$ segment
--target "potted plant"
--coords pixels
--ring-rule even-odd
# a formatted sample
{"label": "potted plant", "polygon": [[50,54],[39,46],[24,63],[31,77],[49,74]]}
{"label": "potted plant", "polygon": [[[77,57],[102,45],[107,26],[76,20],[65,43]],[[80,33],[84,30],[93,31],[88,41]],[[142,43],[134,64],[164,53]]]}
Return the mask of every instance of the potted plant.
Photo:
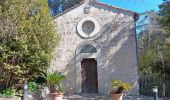
{"label": "potted plant", "polygon": [[113,80],[112,79],[111,84],[113,91],[111,92],[112,100],[122,100],[123,96],[123,92],[126,91],[130,90],[132,88],[132,84],[123,82],[120,80]]}
{"label": "potted plant", "polygon": [[63,89],[61,83],[65,78],[66,77],[59,72],[52,72],[48,71],[46,75],[45,74],[44,79],[45,77],[49,85],[50,91],[51,100],[62,100],[64,90]]}

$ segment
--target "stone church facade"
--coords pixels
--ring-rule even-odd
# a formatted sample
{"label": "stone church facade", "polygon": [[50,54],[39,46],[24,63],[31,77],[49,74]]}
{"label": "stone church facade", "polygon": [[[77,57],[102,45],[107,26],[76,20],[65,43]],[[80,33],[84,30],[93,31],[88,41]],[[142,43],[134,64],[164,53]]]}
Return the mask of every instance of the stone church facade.
{"label": "stone church facade", "polygon": [[55,57],[51,65],[51,69],[60,71],[64,73],[68,78],[63,82],[65,90],[69,93],[95,93],[108,94],[111,90],[110,83],[112,79],[117,80],[117,79],[133,83],[134,87],[130,93],[137,93],[138,89],[138,78],[137,55],[136,43],[135,26],[135,22],[137,14],[134,12],[111,6],[92,0],[85,0],[85,1],[66,11],[59,15],[54,19],[56,26],[57,32],[61,37],[59,45],[56,49]]}

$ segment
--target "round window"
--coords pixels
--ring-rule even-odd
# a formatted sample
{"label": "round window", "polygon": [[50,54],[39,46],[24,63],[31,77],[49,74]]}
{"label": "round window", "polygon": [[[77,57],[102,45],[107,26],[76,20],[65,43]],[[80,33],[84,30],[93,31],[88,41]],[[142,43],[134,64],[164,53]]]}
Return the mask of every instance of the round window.
{"label": "round window", "polygon": [[96,35],[100,30],[100,26],[98,21],[96,21],[98,20],[93,17],[86,17],[82,19],[78,22],[77,27],[77,31],[80,36],[84,38],[90,38]]}
{"label": "round window", "polygon": [[83,32],[87,33],[88,34],[92,33],[93,32],[95,28],[95,24],[91,21],[86,21],[82,24],[82,28]]}

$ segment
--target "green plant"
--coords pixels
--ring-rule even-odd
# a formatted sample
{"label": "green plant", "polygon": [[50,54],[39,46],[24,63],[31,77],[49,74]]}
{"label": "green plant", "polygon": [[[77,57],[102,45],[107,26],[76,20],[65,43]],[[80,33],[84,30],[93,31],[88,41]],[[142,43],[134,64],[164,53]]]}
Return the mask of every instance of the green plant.
{"label": "green plant", "polygon": [[64,89],[61,83],[60,85],[59,83],[58,88],[58,93],[63,93],[64,91]]}
{"label": "green plant", "polygon": [[28,85],[28,90],[31,92],[33,92],[37,90],[38,86],[39,85],[34,82],[29,82]]}
{"label": "green plant", "polygon": [[115,89],[117,90],[113,93],[119,94],[122,93],[125,89],[127,91],[131,89],[132,88],[132,84],[131,83],[127,83],[123,82],[120,80],[112,80],[111,83],[112,89],[116,90]]}
{"label": "green plant", "polygon": [[0,91],[10,88],[15,86],[15,84],[22,83],[26,80],[31,81],[29,80],[33,80],[47,70],[53,58],[54,52],[59,40],[59,37],[56,32],[55,28],[55,24],[53,20],[53,18],[49,12],[49,8],[46,0],[1,0],[0,3],[0,21],[1,25],[0,30]]}
{"label": "green plant", "polygon": [[10,88],[3,90],[0,94],[0,96],[5,97],[11,97],[16,95],[16,89],[12,88]]}
{"label": "green plant", "polygon": [[[65,78],[64,74],[63,76],[62,73],[58,72],[52,72],[48,71],[46,75],[44,75],[44,77],[47,81],[50,86],[50,90],[52,93],[57,92],[61,92],[63,89],[61,85],[61,83]],[[55,88],[55,86],[56,84],[58,89]]]}

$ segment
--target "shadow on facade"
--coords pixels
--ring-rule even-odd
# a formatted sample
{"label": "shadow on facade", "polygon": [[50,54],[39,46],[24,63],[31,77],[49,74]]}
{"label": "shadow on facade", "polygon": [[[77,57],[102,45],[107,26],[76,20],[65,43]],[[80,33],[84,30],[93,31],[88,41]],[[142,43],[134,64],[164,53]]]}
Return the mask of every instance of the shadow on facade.
{"label": "shadow on facade", "polygon": [[[128,28],[130,27],[129,24],[125,25],[120,25],[122,24],[117,23],[116,24],[114,20],[112,21],[113,22],[107,23],[101,28],[100,32],[96,38],[91,39],[87,40],[83,40],[85,41],[79,45],[88,44],[94,43],[92,45],[94,44],[98,52],[98,48],[99,49],[101,50],[99,55],[97,56],[98,68],[101,71],[98,71],[98,81],[100,85],[101,83],[101,87],[97,87],[100,88],[107,93],[110,91],[110,80],[115,79],[120,79],[125,81],[134,82],[135,84],[136,79],[132,79],[135,77],[131,77],[134,71],[135,72],[136,72],[136,68],[129,63],[131,63],[135,62],[134,59],[129,58],[135,56],[135,53],[137,52],[133,51],[137,48],[132,48],[136,46],[136,44],[135,43],[135,34],[132,34],[134,29],[132,28]],[[74,93],[76,86],[76,63],[81,62],[80,55],[76,55],[76,50],[75,53],[73,57],[67,64],[64,70],[64,71],[67,76],[66,82],[64,82],[64,87],[70,87],[66,90],[68,94],[71,93],[71,94]],[[90,54],[87,54],[87,56],[91,56],[91,52]],[[128,69],[128,68],[133,68],[129,70]],[[131,49],[132,51],[132,52],[130,51]],[[133,74],[136,75],[136,73]],[[135,45],[135,46],[131,46],[134,45]],[[121,67],[118,66],[120,65]],[[103,88],[106,87],[108,88]]]}

